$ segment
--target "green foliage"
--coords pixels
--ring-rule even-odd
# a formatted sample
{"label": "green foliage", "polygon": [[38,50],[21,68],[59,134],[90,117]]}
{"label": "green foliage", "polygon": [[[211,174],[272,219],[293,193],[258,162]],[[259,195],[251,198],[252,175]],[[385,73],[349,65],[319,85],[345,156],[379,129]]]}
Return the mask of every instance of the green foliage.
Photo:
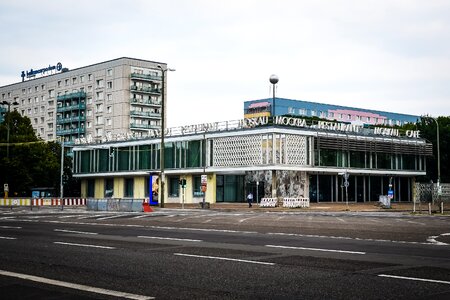
{"label": "green foliage", "polygon": [[437,143],[437,128],[436,121],[437,121],[439,125],[440,171],[441,169],[441,182],[446,183],[450,183],[450,172],[449,168],[450,164],[450,117],[443,116],[436,118],[435,122],[432,117],[424,116],[421,121],[415,124],[418,130],[420,130],[421,137],[427,140],[433,144],[433,157],[427,157],[427,176],[419,179],[422,181],[428,181],[432,180],[437,183],[438,173],[438,166]]}
{"label": "green foliage", "polygon": [[[34,132],[29,118],[23,117],[15,111],[5,114],[5,120],[0,126],[0,184],[9,183],[9,196],[31,196],[31,188],[40,187],[50,187],[59,193],[60,179],[60,171],[61,147],[58,143],[52,142],[45,142],[37,137]],[[68,182],[73,183],[71,167],[72,163],[70,157],[65,157],[64,179]],[[9,158],[7,154],[7,149],[8,123],[10,128],[9,137]]]}

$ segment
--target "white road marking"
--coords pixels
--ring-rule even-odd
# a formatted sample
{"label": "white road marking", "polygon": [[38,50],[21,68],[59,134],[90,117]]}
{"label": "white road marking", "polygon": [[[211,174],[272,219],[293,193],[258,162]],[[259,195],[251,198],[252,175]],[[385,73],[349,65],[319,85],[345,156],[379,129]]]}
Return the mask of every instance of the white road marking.
{"label": "white road marking", "polygon": [[81,234],[92,235],[96,235],[99,233],[89,232],[76,231],[68,230],[59,229],[55,229],[53,230],[57,232],[74,233]]}
{"label": "white road marking", "polygon": [[139,215],[137,216],[131,218],[133,219],[137,219],[152,216],[150,215]]}
{"label": "white road marking", "polygon": [[336,236],[314,235],[305,234],[283,233],[268,233],[266,234],[272,235],[276,235],[295,236],[299,237],[316,238],[321,238],[338,239],[351,240],[381,242],[399,243],[404,244],[412,244],[433,245],[437,245],[430,242],[424,243],[426,242],[422,242],[400,241],[391,240],[379,239],[372,239],[356,238],[340,236]]}
{"label": "white road marking", "polygon": [[70,218],[74,218],[82,216],[85,216],[83,215],[67,215],[65,216],[60,216],[57,218],[61,219]]}
{"label": "white road marking", "polygon": [[255,218],[257,218],[257,216],[251,216],[253,217],[246,218],[239,220],[239,223],[242,223],[248,220]]}
{"label": "white road marking", "polygon": [[0,219],[5,220],[14,219],[17,217],[13,216],[15,217],[1,217]]}
{"label": "white road marking", "polygon": [[128,299],[141,300],[156,299],[153,297],[146,296],[117,291],[100,288],[85,285],[77,284],[56,280],[31,275],[0,270],[0,275],[17,278],[28,280],[41,283],[67,288],[105,295],[124,298]]}
{"label": "white road marking", "polygon": [[85,219],[99,217],[104,216],[104,214],[98,214],[96,215],[90,215],[82,217],[76,218],[80,220],[82,219]]}
{"label": "white road marking", "polygon": [[265,245],[266,247],[277,248],[289,249],[302,250],[315,251],[330,252],[343,253],[352,254],[356,254],[365,255],[366,253],[367,252],[351,251],[342,250],[330,249],[313,248],[303,247],[283,246],[275,245]]}
{"label": "white road marking", "polygon": [[68,245],[71,246],[88,247],[94,248],[109,249],[116,249],[115,247],[103,246],[96,245],[84,244],[71,243],[63,242],[54,242],[54,244]]}
{"label": "white road marking", "polygon": [[336,219],[344,223],[346,223],[346,221],[341,218],[337,217],[336,218]]}
{"label": "white road marking", "polygon": [[399,276],[383,274],[380,274],[377,276],[382,277],[386,277],[390,278],[401,279],[417,281],[430,282],[435,283],[450,284],[450,281],[446,281],[429,279],[420,278],[410,277]]}
{"label": "white road marking", "polygon": [[202,242],[202,240],[192,239],[174,238],[165,237],[147,236],[138,236],[138,238],[156,239],[167,240],[180,241],[197,242]]}
{"label": "white road marking", "polygon": [[215,259],[220,260],[233,261],[240,262],[257,264],[268,265],[275,265],[275,263],[265,262],[255,261],[249,260],[237,259],[222,257],[207,256],[197,255],[188,254],[178,253],[174,253],[174,255],[180,256],[193,257],[198,258]]}
{"label": "white road marking", "polygon": [[420,222],[410,221],[406,221],[409,223],[414,224],[418,224],[424,226],[426,226],[426,224]]}
{"label": "white road marking", "polygon": [[445,233],[435,236],[429,236],[426,240],[434,245],[438,245],[443,246],[448,245],[450,244],[442,242],[435,240],[441,236],[446,236],[450,235],[450,233]]}
{"label": "white road marking", "polygon": [[8,237],[0,236],[0,239],[12,240],[16,240],[17,238],[12,237]]}
{"label": "white road marking", "polygon": [[0,228],[7,229],[22,229],[22,227],[14,226],[0,226]]}
{"label": "white road marking", "polygon": [[117,218],[125,216],[128,216],[124,214],[119,214],[121,215],[117,215],[109,216],[96,219],[99,220],[103,220]]}

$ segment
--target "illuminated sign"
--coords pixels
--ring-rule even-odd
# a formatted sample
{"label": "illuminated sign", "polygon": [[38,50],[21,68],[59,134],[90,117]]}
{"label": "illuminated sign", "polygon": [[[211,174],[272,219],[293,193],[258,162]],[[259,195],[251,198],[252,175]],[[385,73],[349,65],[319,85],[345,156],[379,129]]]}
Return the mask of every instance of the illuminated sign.
{"label": "illuminated sign", "polygon": [[47,67],[36,70],[30,69],[30,71],[22,71],[21,75],[22,79],[23,82],[26,76],[27,79],[35,77],[38,74],[44,74],[47,72],[53,71],[54,70],[58,71],[58,72],[62,70],[62,65],[59,61],[56,65],[52,66],[50,65]]}
{"label": "illuminated sign", "polygon": [[[338,122],[324,121],[311,122],[309,119],[309,125],[306,119],[282,116],[277,116],[273,118],[273,125],[299,128],[312,129],[324,131],[329,131],[341,133],[352,133],[376,136],[395,137],[420,138],[420,131],[410,130],[400,131],[400,129],[388,127],[378,127],[366,128],[360,124],[355,124]],[[248,118],[232,121],[207,123],[170,128],[166,128],[164,134],[166,137],[181,136],[192,134],[198,134],[212,132],[216,132],[254,128],[270,125],[270,118],[266,116],[259,116],[261,117]],[[147,130],[146,135],[138,136],[138,134],[133,132],[126,132],[113,134],[109,132],[104,136],[95,140],[89,135],[88,137],[75,139],[75,145],[83,144],[100,143],[123,141],[134,140],[146,138],[161,138],[161,130],[157,129]]]}

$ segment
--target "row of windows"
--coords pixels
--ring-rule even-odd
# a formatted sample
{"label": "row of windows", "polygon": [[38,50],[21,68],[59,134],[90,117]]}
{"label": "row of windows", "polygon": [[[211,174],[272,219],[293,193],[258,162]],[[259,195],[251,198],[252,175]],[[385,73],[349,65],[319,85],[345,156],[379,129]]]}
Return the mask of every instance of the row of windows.
{"label": "row of windows", "polygon": [[337,167],[350,168],[375,169],[400,170],[412,170],[425,171],[425,157],[418,155],[396,154],[384,153],[380,153],[357,151],[345,151],[329,149],[322,149],[318,150],[315,150],[315,166]]}
{"label": "row of windows", "polygon": [[[168,193],[169,197],[179,197],[180,185],[179,180],[180,182],[180,177],[168,177]],[[123,188],[123,194],[125,198],[133,198],[135,193],[134,178],[125,178]],[[202,197],[203,195],[201,188],[201,176],[199,175],[197,176],[193,176],[191,184],[192,192],[192,197]],[[111,178],[105,178],[104,181],[104,192],[103,196],[106,198],[110,198],[114,196],[115,187],[114,186],[114,180]],[[87,179],[87,189],[86,193],[87,197],[91,198],[95,197],[95,179]],[[144,193],[145,197],[149,197],[150,188],[149,185],[149,180],[148,176],[145,180]]]}
{"label": "row of windows", "polygon": [[[145,145],[124,147],[114,147],[106,149],[94,149],[86,151],[76,151],[74,157],[74,163],[75,173],[102,172],[127,171],[148,170],[158,170],[160,167],[160,144]],[[165,143],[165,169],[188,168],[196,168],[203,167],[205,144],[203,140],[197,141],[185,141],[181,142]]]}

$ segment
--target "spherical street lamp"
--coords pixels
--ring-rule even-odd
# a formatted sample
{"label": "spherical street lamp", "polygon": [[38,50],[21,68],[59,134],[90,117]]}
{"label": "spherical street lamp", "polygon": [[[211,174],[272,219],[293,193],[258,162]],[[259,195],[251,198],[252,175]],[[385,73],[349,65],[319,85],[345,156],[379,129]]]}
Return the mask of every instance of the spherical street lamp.
{"label": "spherical street lamp", "polygon": [[279,77],[277,75],[273,74],[272,74],[269,79],[270,82],[273,86],[273,95],[272,110],[271,115],[272,113],[272,119],[275,115],[275,86],[278,82],[279,81]]}

